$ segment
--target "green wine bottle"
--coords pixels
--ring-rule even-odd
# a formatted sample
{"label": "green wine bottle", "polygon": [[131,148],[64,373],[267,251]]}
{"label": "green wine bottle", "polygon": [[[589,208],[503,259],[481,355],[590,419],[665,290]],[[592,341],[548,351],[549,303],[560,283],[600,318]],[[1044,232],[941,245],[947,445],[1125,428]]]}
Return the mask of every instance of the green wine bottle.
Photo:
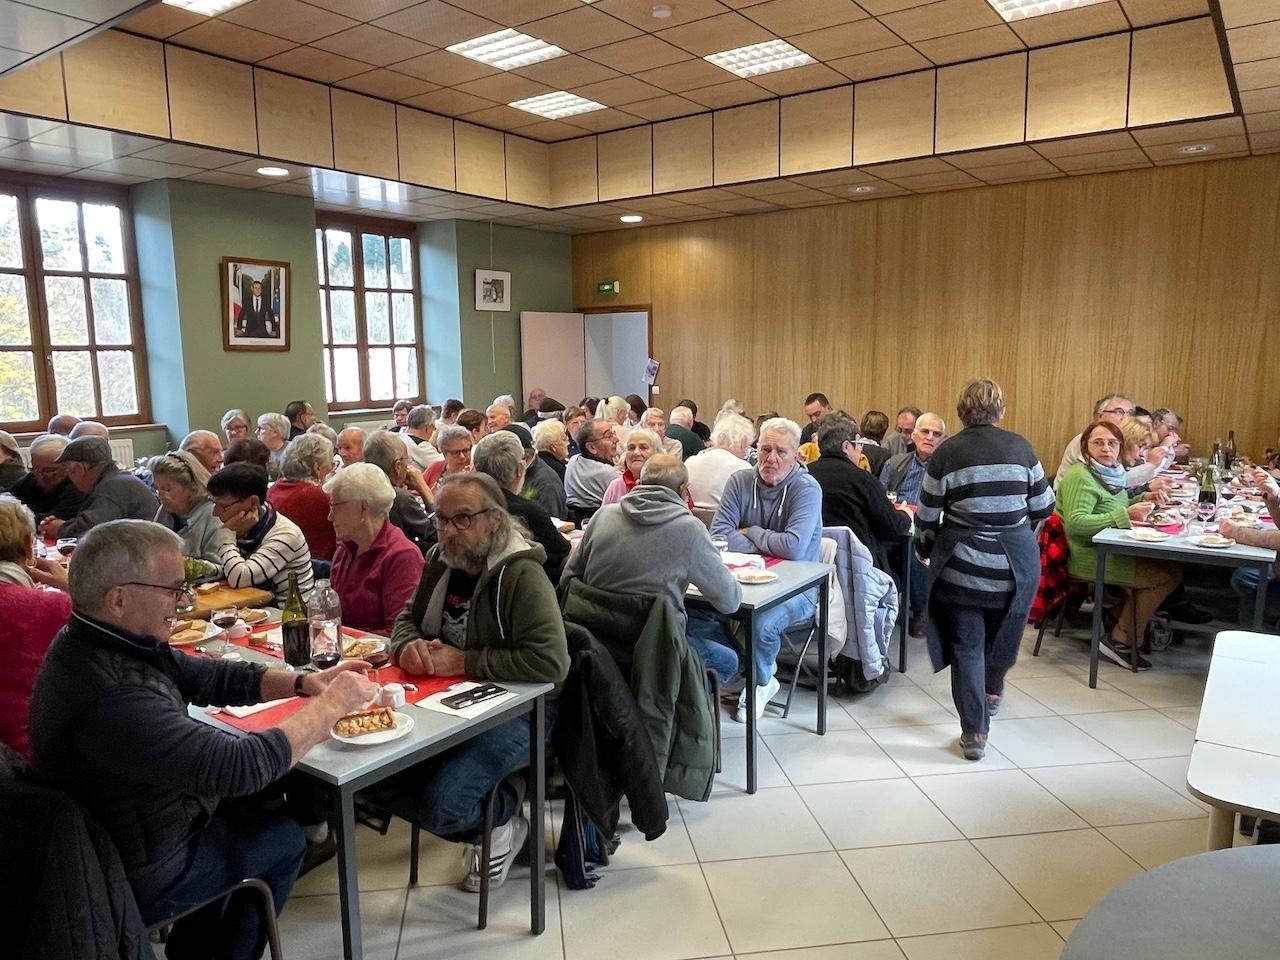
{"label": "green wine bottle", "polygon": [[289,580],[288,594],[281,618],[284,660],[294,667],[304,667],[310,662],[310,644],[308,615],[298,584],[297,574],[292,572],[288,574]]}

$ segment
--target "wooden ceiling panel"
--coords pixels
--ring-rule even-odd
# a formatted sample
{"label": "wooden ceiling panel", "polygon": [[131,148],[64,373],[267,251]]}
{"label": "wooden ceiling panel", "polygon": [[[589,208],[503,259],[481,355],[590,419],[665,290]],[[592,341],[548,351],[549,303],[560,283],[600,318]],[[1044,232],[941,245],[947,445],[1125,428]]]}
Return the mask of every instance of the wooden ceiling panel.
{"label": "wooden ceiling panel", "polygon": [[347,30],[313,41],[312,46],[335,54],[378,66],[383,66],[432,52],[435,47],[369,24],[362,24]]}
{"label": "wooden ceiling panel", "polygon": [[448,116],[461,116],[497,105],[494,101],[489,100],[451,88],[442,88],[420,96],[413,97],[406,101],[408,105]]}
{"label": "wooden ceiling panel", "polygon": [[592,132],[603,132],[622,128],[637,125],[643,122],[640,118],[621,110],[615,109],[604,109],[569,117],[566,122],[582,130]]}
{"label": "wooden ceiling panel", "polygon": [[[1247,138],[1242,134],[1238,136],[1216,138],[1211,140],[1198,140],[1193,144],[1185,144],[1170,143],[1148,146],[1143,149],[1152,161],[1158,164],[1201,161],[1216,159],[1248,153],[1249,148]],[[1189,147],[1195,147],[1197,152],[1187,154],[1183,150]]]}
{"label": "wooden ceiling panel", "polygon": [[1128,112],[1130,47],[1129,35],[1117,35],[1033,50],[1029,54],[1027,102],[1027,139],[1034,140],[1060,138],[1125,127]]}
{"label": "wooden ceiling panel", "polygon": [[571,54],[517,69],[513,73],[550,86],[555,89],[568,90],[572,88],[613,78],[620,75],[616,70],[580,56]]}
{"label": "wooden ceiling panel", "polygon": [[758,76],[752,80],[755,84],[779,96],[794,94],[842,85],[848,87],[846,79],[840,74],[823,64],[818,63]]}
{"label": "wooden ceiling panel", "polygon": [[1280,86],[1280,56],[1271,59],[1235,64],[1235,75],[1238,88],[1241,92],[1275,86]]}
{"label": "wooden ceiling panel", "polygon": [[430,92],[437,85],[391,70],[377,69],[341,80],[339,85],[345,88],[393,101],[401,101]]}
{"label": "wooden ceiling panel", "polygon": [[505,104],[554,92],[554,88],[511,73],[501,73],[496,75],[470,81],[456,85],[453,89],[463,93],[483,98],[489,101]]}
{"label": "wooden ceiling panel", "polygon": [[428,0],[375,20],[376,26],[436,47],[444,47],[501,30],[501,25],[485,18],[477,16],[441,0]]}
{"label": "wooden ceiling panel", "polygon": [[354,26],[360,21],[310,5],[299,0],[251,0],[251,2],[224,12],[221,18],[259,32],[304,44]]}
{"label": "wooden ceiling panel", "polygon": [[[691,58],[688,53],[654,36],[644,35],[588,49],[582,55],[592,61],[624,73],[633,74],[678,63]],[[722,77],[726,73],[720,70]]]}
{"label": "wooden ceiling panel", "polygon": [[207,19],[197,25],[182,31],[171,38],[173,42],[217,55],[248,62],[255,62],[296,46],[292,41],[273,36],[222,19]]}
{"label": "wooden ceiling panel", "polygon": [[936,64],[941,65],[1010,53],[1024,49],[1023,41],[1004,23],[961,33],[915,42],[914,47]]}
{"label": "wooden ceiling panel", "polygon": [[[579,8],[582,0],[523,0],[517,3],[510,0],[448,0],[452,5],[506,26],[516,26]],[[412,5],[420,0],[389,0],[404,6]],[[328,0],[329,3],[348,3],[350,0]]]}
{"label": "wooden ceiling panel", "polygon": [[1055,161],[1059,158],[1083,155],[1092,153],[1111,152],[1137,149],[1138,145],[1131,134],[1127,132],[1118,132],[1093,136],[1071,138],[1062,140],[1035,144],[1033,149],[1042,156]]}
{"label": "wooden ceiling panel", "polygon": [[1029,46],[1039,46],[1102,35],[1108,33],[1127,30],[1130,23],[1116,0],[1108,2],[1062,11],[1049,15],[1015,21],[1011,26]]}
{"label": "wooden ceiling panel", "polygon": [[930,154],[934,148],[935,76],[933,70],[855,85],[854,134],[854,163],[861,165]]}
{"label": "wooden ceiling panel", "polygon": [[1280,85],[1266,88],[1240,92],[1240,96],[1243,110],[1247,114],[1280,110]]}
{"label": "wooden ceiling panel", "polygon": [[1280,9],[1270,0],[1219,0],[1224,24],[1228,29],[1273,21],[1280,20]]}
{"label": "wooden ceiling panel", "polygon": [[370,64],[339,56],[310,46],[297,46],[258,62],[260,66],[328,84],[366,72]]}
{"label": "wooden ceiling panel", "polygon": [[923,6],[912,6],[899,12],[886,14],[880,17],[881,22],[904,40],[912,42],[973,30],[988,26],[1002,24],[1003,20],[986,0],[937,0]]}
{"label": "wooden ceiling panel", "polygon": [[852,21],[866,18],[868,14],[854,0],[768,0],[745,9],[742,14],[777,36],[789,38],[802,33],[829,28]]}
{"label": "wooden ceiling panel", "polygon": [[1068,173],[1092,172],[1104,169],[1124,169],[1151,165],[1150,161],[1140,148],[1129,149],[1080,154],[1053,158],[1054,165]]}
{"label": "wooden ceiling panel", "polygon": [[703,56],[769,40],[774,38],[770,32],[737,13],[729,12],[721,15],[659,31],[656,35],[676,46],[698,56]]}
{"label": "wooden ceiling panel", "polygon": [[987,167],[1026,163],[1041,160],[1040,156],[1030,146],[1014,146],[968,152],[947,156],[946,161],[955,167],[968,171],[972,171]]}
{"label": "wooden ceiling panel", "polygon": [[726,75],[723,69],[700,58],[691,58],[635,74],[638,79],[674,93],[682,93],[688,90],[725,83]]}
{"label": "wooden ceiling panel", "polygon": [[455,85],[488,76],[498,76],[500,72],[486,65],[444,50],[439,50],[425,55],[396,63],[395,70],[439,86]]}
{"label": "wooden ceiling panel", "polygon": [[1128,124],[1138,126],[1231,112],[1233,107],[1215,30],[1210,20],[1204,18],[1137,31],[1133,35]]}
{"label": "wooden ceiling panel", "polygon": [[1227,30],[1228,40],[1232,60],[1237,64],[1266,59],[1280,57],[1280,21],[1271,21]]}
{"label": "wooden ceiling panel", "polygon": [[790,43],[819,60],[832,61],[860,54],[892,47],[902,43],[900,38],[876,19],[864,19],[820,30],[793,35],[788,38]]}
{"label": "wooden ceiling panel", "polygon": [[[1209,0],[1120,0],[1122,8],[1134,27],[1142,27],[1184,18],[1209,14]],[[1232,0],[1222,0],[1223,11]]]}
{"label": "wooden ceiling panel", "polygon": [[638,101],[654,99],[663,95],[663,90],[629,76],[624,76],[575,88],[571,91],[579,96],[610,106],[621,106]]}
{"label": "wooden ceiling panel", "polygon": [[627,111],[646,120],[653,121],[665,120],[697,113],[703,109],[700,105],[675,94],[667,94],[657,98],[627,104]]}
{"label": "wooden ceiling panel", "polygon": [[131,16],[126,27],[131,31],[160,39],[168,38],[185,29],[207,22],[207,17],[170,5],[159,3]]}
{"label": "wooden ceiling panel", "polygon": [[937,76],[936,132],[935,149],[941,152],[953,152],[1022,141],[1025,137],[1027,53],[1020,53],[941,68]]}
{"label": "wooden ceiling panel", "polygon": [[730,12],[730,8],[717,0],[682,0],[669,4],[670,16],[663,19],[654,18],[652,11],[655,5],[653,0],[594,0],[595,8],[645,31],[653,31]]}
{"label": "wooden ceiling panel", "polygon": [[851,80],[860,81],[906,73],[926,68],[932,65],[930,61],[911,46],[903,43],[890,48],[838,59],[831,61],[829,65]]}
{"label": "wooden ceiling panel", "polygon": [[726,83],[690,90],[684,93],[685,97],[710,108],[722,108],[766,99],[772,96],[770,92],[745,79],[736,79]]}
{"label": "wooden ceiling panel", "polygon": [[581,4],[578,8],[530,23],[522,31],[573,53],[641,35],[641,31],[619,20]]}

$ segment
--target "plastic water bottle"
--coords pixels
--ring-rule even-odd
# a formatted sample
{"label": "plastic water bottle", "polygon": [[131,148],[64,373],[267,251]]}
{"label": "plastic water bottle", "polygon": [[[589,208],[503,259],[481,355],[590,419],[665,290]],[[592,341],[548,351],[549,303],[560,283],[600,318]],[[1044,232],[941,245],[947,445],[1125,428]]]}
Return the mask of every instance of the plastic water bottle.
{"label": "plastic water bottle", "polygon": [[328,579],[316,580],[313,590],[308,594],[307,604],[312,660],[315,665],[323,669],[337,664],[342,656],[341,608],[339,597]]}

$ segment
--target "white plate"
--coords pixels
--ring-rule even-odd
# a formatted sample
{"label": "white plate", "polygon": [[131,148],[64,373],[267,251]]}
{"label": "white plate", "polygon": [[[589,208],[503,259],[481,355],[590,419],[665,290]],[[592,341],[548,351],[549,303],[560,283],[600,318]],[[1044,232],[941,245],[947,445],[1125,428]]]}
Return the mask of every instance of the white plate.
{"label": "white plate", "polygon": [[1126,535],[1130,538],[1138,541],[1147,542],[1158,542],[1170,539],[1170,534],[1147,527],[1138,527],[1126,531]]}
{"label": "white plate", "polygon": [[762,584],[774,581],[778,578],[777,574],[771,571],[746,568],[731,571],[735,578],[739,583],[750,585]]}
{"label": "white plate", "polygon": [[1235,545],[1236,541],[1215,535],[1203,535],[1201,536],[1189,537],[1187,542],[1203,548],[1216,549],[1225,549]]}
{"label": "white plate", "polygon": [[395,724],[394,729],[378,731],[371,733],[353,737],[342,736],[332,729],[330,733],[333,739],[340,742],[360,746],[367,746],[381,744],[393,741],[406,735],[414,728],[414,721],[412,717],[404,713],[394,712]]}

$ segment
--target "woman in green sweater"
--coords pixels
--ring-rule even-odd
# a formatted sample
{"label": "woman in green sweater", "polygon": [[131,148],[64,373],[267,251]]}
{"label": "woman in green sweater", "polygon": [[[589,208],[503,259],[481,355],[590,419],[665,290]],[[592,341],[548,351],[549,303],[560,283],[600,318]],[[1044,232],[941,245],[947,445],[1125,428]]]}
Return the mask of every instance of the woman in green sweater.
{"label": "woman in green sweater", "polygon": [[[1099,420],[1091,424],[1080,437],[1083,462],[1073,464],[1059,480],[1057,511],[1063,523],[1070,547],[1068,567],[1072,576],[1091,581],[1096,573],[1096,552],[1092,543],[1093,536],[1107,528],[1129,528],[1133,521],[1145,521],[1162,495],[1150,493],[1131,498],[1125,490],[1125,470],[1119,459],[1125,436],[1116,424]],[[1177,565],[1113,554],[1106,561],[1105,582],[1128,587],[1128,595],[1117,624],[1101,644],[1101,653],[1123,667],[1132,665],[1131,643],[1141,643],[1146,624],[1167,596],[1180,584],[1181,572]],[[1149,662],[1138,656],[1138,668],[1149,668]]]}

